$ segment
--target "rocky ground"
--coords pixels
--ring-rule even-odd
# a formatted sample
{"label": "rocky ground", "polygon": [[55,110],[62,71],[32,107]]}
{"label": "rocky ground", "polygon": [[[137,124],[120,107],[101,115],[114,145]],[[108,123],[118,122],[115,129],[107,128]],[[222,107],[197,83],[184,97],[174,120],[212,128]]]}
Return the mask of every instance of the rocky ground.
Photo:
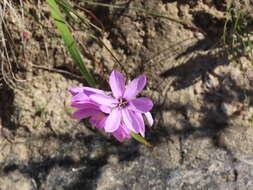
{"label": "rocky ground", "polygon": [[[220,45],[226,20],[226,11],[229,1],[199,0],[194,1],[174,0],[133,0],[128,3],[125,9],[119,10],[104,7],[90,6],[89,8],[102,22],[106,31],[101,38],[119,60],[121,65],[114,61],[107,49],[89,38],[85,32],[73,31],[82,48],[85,62],[101,84],[101,88],[107,89],[106,78],[112,69],[121,70],[129,79],[144,73],[148,78],[148,85],[142,94],[153,99],[156,105],[152,113],[155,119],[155,125],[147,130],[147,140],[155,146],[151,149],[132,140],[120,143],[110,136],[89,126],[85,121],[72,120],[70,116],[73,110],[70,106],[70,95],[66,88],[82,84],[78,71],[58,38],[49,33],[26,15],[18,25],[17,18],[10,13],[6,13],[8,20],[6,27],[11,28],[16,57],[14,61],[13,72],[20,81],[15,81],[16,86],[12,88],[3,82],[0,90],[0,190],[79,190],[83,189],[112,190],[177,190],[253,190],[253,101],[252,97],[253,77],[252,58],[246,54],[238,54],[239,45],[236,49],[236,58],[226,53],[227,47]],[[25,3],[29,13],[38,18],[46,27],[53,28],[46,3],[42,1],[37,4]],[[244,11],[250,16],[253,5],[252,1],[236,1],[230,5],[236,9]],[[130,7],[135,7],[184,21],[184,23],[175,22],[170,19],[150,14]],[[118,1],[109,1],[114,5]],[[250,37],[253,42],[253,33]]]}

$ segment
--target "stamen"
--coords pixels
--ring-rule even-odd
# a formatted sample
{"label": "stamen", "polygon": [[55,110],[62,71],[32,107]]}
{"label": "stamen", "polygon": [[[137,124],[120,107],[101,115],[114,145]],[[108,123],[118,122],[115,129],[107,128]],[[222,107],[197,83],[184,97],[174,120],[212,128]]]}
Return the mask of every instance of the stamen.
{"label": "stamen", "polygon": [[124,107],[129,103],[127,101],[122,98],[119,99],[118,107]]}

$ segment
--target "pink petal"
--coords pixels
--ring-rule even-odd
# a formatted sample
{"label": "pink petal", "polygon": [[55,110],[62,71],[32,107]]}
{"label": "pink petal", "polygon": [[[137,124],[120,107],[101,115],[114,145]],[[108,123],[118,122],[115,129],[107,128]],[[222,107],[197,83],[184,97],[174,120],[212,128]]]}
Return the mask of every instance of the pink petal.
{"label": "pink petal", "polygon": [[97,107],[97,104],[89,99],[89,98],[86,94],[82,93],[79,93],[74,96],[73,97],[71,101],[71,105],[72,107],[81,108],[89,107],[94,106],[92,107]]}
{"label": "pink petal", "polygon": [[112,133],[112,134],[118,141],[122,142],[124,139],[124,135],[121,128],[118,128],[117,130]]}
{"label": "pink petal", "polygon": [[129,138],[127,139],[131,138],[131,135],[129,135],[129,132],[125,125],[126,124],[121,124],[119,128],[114,132],[112,134],[117,140],[121,142],[122,141],[126,138]]}
{"label": "pink petal", "polygon": [[145,126],[144,121],[142,115],[143,114],[137,113],[136,114],[137,117],[136,117],[138,121],[139,125],[139,132],[144,138],[145,136]]}
{"label": "pink petal", "polygon": [[104,128],[105,127],[105,123],[107,119],[107,116],[105,116],[97,125],[96,127],[99,128]]}
{"label": "pink petal", "polygon": [[72,107],[83,109],[92,108],[99,110],[99,107],[97,103],[96,105],[96,103],[89,100],[81,102],[76,101],[72,101],[71,104]]}
{"label": "pink petal", "polygon": [[111,109],[110,107],[104,105],[100,105],[99,107],[101,111],[105,113],[110,114],[112,110]]}
{"label": "pink petal", "polygon": [[106,132],[110,132],[108,133],[116,131],[119,127],[121,122],[121,111],[119,109],[115,108],[115,110],[114,108],[108,117],[105,123],[105,127],[104,127]]}
{"label": "pink petal", "polygon": [[130,100],[134,98],[142,91],[146,84],[146,76],[144,75],[142,75],[140,76],[132,81],[133,82],[130,82],[126,88],[124,95],[124,98],[128,100]]}
{"label": "pink petal", "polygon": [[144,113],[148,112],[152,109],[153,105],[153,103],[150,99],[146,98],[138,98],[131,100],[129,103],[129,104],[128,108],[132,110],[137,112]]}
{"label": "pink petal", "polygon": [[99,110],[90,108],[86,108],[88,109],[81,109],[76,111],[72,114],[72,118],[77,119],[83,119],[98,113],[100,112]]}
{"label": "pink petal", "polygon": [[83,92],[88,96],[89,96],[93,94],[105,94],[108,92],[105,92],[105,91],[94,88],[88,87],[83,87]]}
{"label": "pink petal", "polygon": [[100,119],[97,118],[97,116],[98,114],[91,116],[91,118],[89,120],[90,124],[91,124],[95,126],[99,123]]}
{"label": "pink petal", "polygon": [[75,95],[72,97],[72,102],[83,102],[89,100],[89,98],[86,94],[82,93],[79,93]]}
{"label": "pink petal", "polygon": [[68,89],[69,92],[73,95],[75,95],[81,92],[83,92],[84,87],[80,86],[76,86],[78,87],[73,87]]}
{"label": "pink petal", "polygon": [[147,123],[147,125],[151,127],[153,125],[154,121],[152,116],[150,112],[146,112],[148,113],[144,113]]}
{"label": "pink petal", "polygon": [[125,134],[130,138],[132,137],[130,134],[131,131],[127,128],[125,124],[122,122],[121,126],[120,124],[121,129],[123,129]]}
{"label": "pink petal", "polygon": [[130,110],[126,109],[122,109],[122,114],[124,123],[125,123],[127,128],[133,132],[138,133],[139,131],[139,124],[135,114]]}
{"label": "pink petal", "polygon": [[117,102],[119,101],[109,96],[101,94],[94,94],[90,96],[90,99],[99,104],[113,107],[115,103],[116,104],[119,103]]}
{"label": "pink petal", "polygon": [[105,123],[105,121],[107,117],[106,115],[102,113],[98,113],[98,114],[92,116],[89,121],[91,124],[98,128],[103,128]]}
{"label": "pink petal", "polygon": [[[86,94],[82,93],[79,93],[74,96],[73,97],[71,102],[71,106],[73,107],[80,108],[85,108],[87,104],[92,104],[97,107],[99,106],[98,103],[97,103],[89,98]],[[103,110],[101,110],[105,113],[110,113],[110,108],[108,106],[104,106]],[[97,94],[93,94],[93,95],[97,95]],[[107,95],[103,95],[101,96],[105,96]],[[102,95],[100,94],[98,94],[98,95]]]}
{"label": "pink petal", "polygon": [[83,93],[88,96],[90,96],[92,94],[108,94],[108,92],[94,88],[89,87],[77,86],[78,87],[73,87],[68,89],[68,90],[73,96],[79,93]]}
{"label": "pink petal", "polygon": [[120,72],[113,70],[110,76],[109,81],[110,86],[113,94],[115,98],[119,98],[124,96],[123,95],[125,88],[125,80],[123,76]]}

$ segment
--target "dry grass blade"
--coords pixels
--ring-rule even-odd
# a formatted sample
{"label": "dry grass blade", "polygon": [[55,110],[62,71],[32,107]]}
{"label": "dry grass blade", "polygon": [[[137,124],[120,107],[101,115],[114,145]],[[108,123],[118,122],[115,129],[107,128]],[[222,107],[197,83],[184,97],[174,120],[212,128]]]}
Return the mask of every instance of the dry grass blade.
{"label": "dry grass blade", "polygon": [[17,21],[14,23],[16,23],[20,26],[17,26],[23,28],[23,12],[21,9],[21,15],[17,12],[13,5],[11,1],[5,0],[4,0],[0,2],[0,58],[1,56],[0,67],[1,71],[0,78],[1,84],[3,81],[11,88],[15,88],[17,87],[16,82],[20,82],[25,81],[16,77],[13,71],[13,67],[17,67],[17,60],[15,50],[14,52],[15,46],[13,40],[11,31],[8,26],[7,17],[9,17]]}

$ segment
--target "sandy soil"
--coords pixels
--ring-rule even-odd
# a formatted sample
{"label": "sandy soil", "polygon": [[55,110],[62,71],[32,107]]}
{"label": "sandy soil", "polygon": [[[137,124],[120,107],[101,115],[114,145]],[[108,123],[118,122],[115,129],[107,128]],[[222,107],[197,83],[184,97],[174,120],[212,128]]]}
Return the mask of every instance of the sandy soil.
{"label": "sandy soil", "polygon": [[[121,65],[116,62],[106,48],[92,40],[85,32],[75,30],[74,34],[81,47],[85,62],[96,78],[103,90],[108,88],[106,78],[112,69],[120,69],[129,79],[144,73],[148,78],[148,84],[142,94],[153,99],[156,105],[152,113],[155,119],[155,125],[147,130],[147,139],[155,146],[152,150],[132,140],[120,143],[110,136],[90,126],[84,121],[71,120],[70,116],[73,110],[70,106],[70,95],[66,89],[76,85],[85,85],[80,77],[80,74],[62,45],[59,37],[49,33],[27,15],[20,23],[11,12],[7,14],[7,26],[11,31],[16,59],[12,60],[14,75],[23,81],[15,81],[15,88],[11,88],[3,82],[0,89],[0,190],[77,190],[81,189],[120,190],[134,189],[171,190],[207,190],[228,189],[253,190],[253,115],[252,94],[253,80],[252,57],[239,52],[241,45],[235,51],[236,57],[226,53],[227,48],[220,44],[226,19],[226,8],[229,2],[209,0],[188,1],[158,0],[147,1],[143,0],[129,1],[128,7],[136,7],[182,20],[188,24],[184,24],[129,8],[122,10],[92,6],[88,7],[101,21],[106,29],[101,39],[119,60]],[[43,24],[54,31],[47,4],[43,1],[36,5],[25,2],[29,13],[40,19]],[[247,12],[250,18],[253,8],[252,1],[234,1],[232,7]],[[1,64],[6,63],[6,58],[3,58]],[[114,5],[117,1],[109,1]],[[7,73],[9,79],[13,78]]]}

